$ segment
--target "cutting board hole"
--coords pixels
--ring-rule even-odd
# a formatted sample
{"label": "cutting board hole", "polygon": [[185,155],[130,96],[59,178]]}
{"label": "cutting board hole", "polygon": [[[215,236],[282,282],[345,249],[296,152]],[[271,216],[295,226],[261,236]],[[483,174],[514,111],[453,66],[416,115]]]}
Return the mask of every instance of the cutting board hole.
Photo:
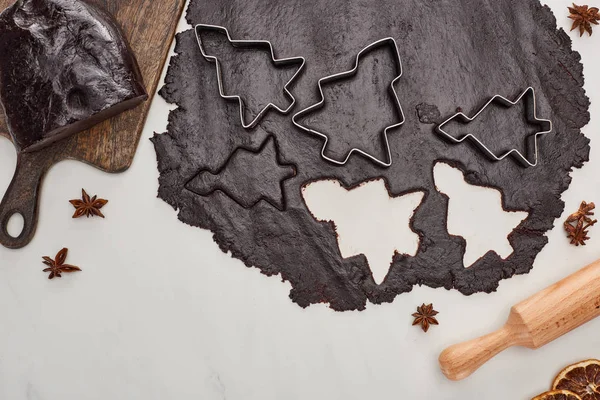
{"label": "cutting board hole", "polygon": [[18,238],[23,231],[24,227],[24,219],[23,215],[17,212],[10,217],[7,226],[7,231],[10,236],[14,238]]}

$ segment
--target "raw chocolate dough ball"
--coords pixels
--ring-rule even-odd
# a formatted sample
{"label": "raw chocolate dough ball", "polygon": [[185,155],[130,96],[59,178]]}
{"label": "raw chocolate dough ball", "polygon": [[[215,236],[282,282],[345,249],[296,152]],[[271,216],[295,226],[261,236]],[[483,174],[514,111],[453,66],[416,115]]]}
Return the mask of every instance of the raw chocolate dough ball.
{"label": "raw chocolate dough ball", "polygon": [[74,133],[87,129],[100,122],[137,105],[148,98],[137,62],[124,36],[113,17],[97,7],[80,0],[19,0],[0,15],[0,101],[4,108],[10,133],[17,148],[24,150],[34,150]]}

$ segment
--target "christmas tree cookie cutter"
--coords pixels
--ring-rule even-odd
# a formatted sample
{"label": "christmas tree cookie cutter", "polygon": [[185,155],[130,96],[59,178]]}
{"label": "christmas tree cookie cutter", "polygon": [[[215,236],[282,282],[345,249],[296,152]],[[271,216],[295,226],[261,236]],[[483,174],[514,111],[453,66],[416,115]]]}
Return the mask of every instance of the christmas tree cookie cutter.
{"label": "christmas tree cookie cutter", "polygon": [[[285,183],[296,176],[298,168],[295,164],[286,162],[282,157],[277,140],[274,135],[269,135],[258,149],[242,146],[236,148],[219,168],[215,169],[204,168],[198,172],[184,185],[185,189],[197,195],[204,197],[210,196],[217,192],[222,193],[244,209],[251,209],[263,201],[280,211],[285,211],[287,207],[287,199]],[[260,176],[246,175],[245,182],[235,186],[239,193],[232,189],[235,182],[229,187],[221,181],[223,174],[236,161],[242,159],[249,163],[248,156],[253,160],[258,159],[263,160],[270,155],[268,162],[272,164],[268,166],[256,166],[254,161],[250,163],[238,164],[248,173],[257,172]],[[275,180],[269,180],[269,175],[276,178]],[[270,189],[273,193],[269,193],[266,189]],[[266,187],[268,183],[270,187]],[[233,175],[242,176],[237,174]]]}
{"label": "christmas tree cookie cutter", "polygon": [[[388,131],[403,125],[406,119],[397,93],[394,86],[399,81],[403,74],[403,69],[399,51],[396,41],[392,37],[387,37],[376,41],[364,48],[357,54],[353,68],[347,71],[335,74],[321,78],[318,82],[320,101],[298,112],[292,117],[292,121],[295,126],[304,131],[318,136],[324,139],[321,155],[323,159],[334,164],[343,166],[348,162],[353,153],[357,153],[371,160],[381,166],[386,168],[392,166],[392,159],[390,146],[388,138]],[[373,50],[387,45],[391,45],[396,63],[398,74],[393,80],[390,85],[390,91],[393,97],[397,112],[400,117],[400,122],[385,128],[382,134],[384,143],[386,150],[387,160],[383,161],[372,155],[358,148],[351,149],[343,161],[336,160],[326,155],[326,150],[329,139],[327,135],[321,132],[298,123],[298,119],[313,111],[324,107],[325,103],[325,97],[323,91],[323,85],[355,76],[358,72],[360,60],[363,55]]]}
{"label": "christmas tree cookie cutter", "polygon": [[[232,39],[227,28],[221,26],[206,24],[197,24],[194,28],[195,33],[198,44],[203,57],[208,61],[216,65],[216,71],[219,93],[223,99],[231,101],[237,101],[239,104],[239,112],[241,123],[244,129],[253,129],[271,108],[286,116],[296,104],[296,100],[289,90],[289,86],[294,82],[304,68],[306,62],[304,57],[294,57],[278,59],[275,56],[274,50],[270,41],[262,40],[236,40]],[[245,112],[246,108],[243,99],[238,95],[226,95],[225,90],[221,64],[218,58],[207,53],[200,34],[201,31],[211,31],[220,33],[226,36],[229,43],[234,47],[247,48],[268,48],[270,53],[273,65],[280,66],[299,64],[298,70],[284,86],[284,93],[291,103],[288,107],[284,109],[279,107],[273,103],[268,103],[255,117],[251,122],[246,123]]]}
{"label": "christmas tree cookie cutter", "polygon": [[[539,158],[538,141],[539,137],[553,131],[553,121],[537,118],[537,103],[535,91],[534,87],[528,87],[516,100],[512,101],[500,95],[496,95],[489,100],[473,117],[469,117],[462,112],[458,112],[443,122],[436,128],[436,132],[449,141],[454,144],[459,144],[467,140],[471,140],[484,154],[494,161],[501,161],[510,156],[512,156],[525,167],[533,167],[537,166]],[[512,107],[519,103],[525,98],[527,102],[525,105],[528,123],[542,126],[541,130],[529,137],[533,139],[534,162],[532,162],[517,149],[511,149],[499,156],[473,134],[468,134],[457,138],[448,133],[444,128],[447,124],[456,119],[463,123],[467,124],[473,121],[478,117],[491,105],[496,103],[508,108]]]}

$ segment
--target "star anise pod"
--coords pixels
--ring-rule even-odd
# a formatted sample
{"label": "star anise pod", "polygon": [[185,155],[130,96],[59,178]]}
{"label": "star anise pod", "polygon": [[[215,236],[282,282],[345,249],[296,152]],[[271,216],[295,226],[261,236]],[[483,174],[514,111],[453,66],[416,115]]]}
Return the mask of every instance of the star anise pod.
{"label": "star anise pod", "polygon": [[60,278],[62,273],[69,273],[82,270],[79,267],[71,265],[65,263],[67,257],[68,249],[64,248],[58,252],[54,260],[49,257],[45,256],[43,258],[43,263],[49,266],[49,268],[44,269],[43,272],[50,272],[49,279],[53,279],[55,276]]}
{"label": "star anise pod", "polygon": [[590,239],[588,235],[588,228],[593,224],[587,223],[584,225],[584,220],[579,220],[576,226],[569,224],[565,225],[565,228],[568,234],[568,238],[571,239],[571,244],[577,246],[582,245],[586,245],[586,241]]}
{"label": "star anise pod", "polygon": [[579,28],[581,37],[586,31],[591,37],[592,33],[592,24],[599,25],[600,15],[598,7],[590,7],[587,5],[580,6],[573,4],[573,7],[568,7],[571,15],[568,17],[574,21],[572,26],[571,31]]}
{"label": "star anise pod", "polygon": [[435,316],[439,313],[433,309],[433,305],[431,304],[428,305],[422,304],[422,306],[417,307],[417,313],[411,314],[415,319],[412,325],[414,326],[420,324],[424,332],[428,332],[430,325],[440,325]]}
{"label": "star anise pod", "polygon": [[70,200],[70,202],[76,209],[73,218],[78,218],[84,216],[88,217],[92,216],[97,216],[105,218],[100,209],[108,203],[108,201],[104,199],[98,199],[97,196],[90,197],[83,188],[82,190],[82,199]]}
{"label": "star anise pod", "polygon": [[590,226],[594,225],[598,220],[593,220],[589,217],[594,216],[594,212],[591,212],[595,209],[595,205],[593,202],[589,203],[583,201],[580,206],[579,210],[568,217],[565,223],[578,222],[576,221],[582,220],[586,223],[590,224]]}
{"label": "star anise pod", "polygon": [[571,244],[577,246],[582,245],[586,245],[586,241],[590,239],[588,232],[589,228],[597,223],[597,220],[590,218],[594,215],[595,203],[588,203],[584,201],[581,204],[579,210],[568,217],[564,223],[564,228],[567,233],[567,237],[571,240]]}

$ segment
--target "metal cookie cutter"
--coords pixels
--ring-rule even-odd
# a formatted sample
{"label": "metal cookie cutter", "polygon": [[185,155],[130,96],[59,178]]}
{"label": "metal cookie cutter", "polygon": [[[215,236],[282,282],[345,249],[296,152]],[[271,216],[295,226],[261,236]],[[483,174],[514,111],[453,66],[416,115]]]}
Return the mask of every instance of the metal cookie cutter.
{"label": "metal cookie cutter", "polygon": [[[436,128],[436,132],[451,142],[457,144],[461,143],[468,139],[472,139],[475,145],[489,157],[495,161],[500,161],[511,155],[525,167],[535,167],[538,163],[538,137],[552,132],[553,128],[552,121],[538,118],[536,108],[536,97],[534,88],[528,87],[515,101],[511,101],[504,97],[497,95],[490,99],[473,117],[469,117],[460,111],[442,123]],[[534,151],[534,162],[532,162],[517,149],[512,149],[502,155],[498,156],[490,149],[486,146],[474,135],[468,134],[457,139],[444,130],[444,126],[455,119],[459,119],[462,123],[469,123],[476,119],[490,104],[497,103],[509,108],[519,103],[523,98],[527,99],[526,107],[527,113],[527,120],[529,123],[539,125],[543,131],[538,132],[533,135]]]}
{"label": "metal cookie cutter", "polygon": [[[384,167],[390,167],[392,163],[391,151],[388,139],[388,131],[404,124],[405,118],[397,93],[394,87],[395,83],[402,77],[403,70],[398,48],[396,42],[393,38],[389,37],[372,43],[360,51],[357,56],[354,67],[350,70],[321,78],[318,82],[319,93],[321,98],[319,102],[309,107],[298,112],[292,117],[292,121],[295,126],[306,132],[320,136],[325,140],[321,153],[322,158],[332,163],[339,165],[345,165],[349,160],[353,153],[358,153],[370,159],[376,163]],[[388,44],[393,46],[392,47],[398,70],[398,75],[392,82],[390,86],[391,92],[395,100],[396,108],[401,120],[399,123],[386,127],[382,135],[385,143],[387,154],[387,161],[382,161],[360,149],[354,148],[348,153],[344,161],[339,161],[328,157],[325,153],[329,139],[326,134],[302,125],[298,121],[298,119],[314,110],[322,108],[325,103],[325,99],[322,86],[335,81],[342,80],[357,75],[360,59],[364,54],[374,49]]]}
{"label": "metal cookie cutter", "polygon": [[[274,109],[284,115],[288,114],[296,104],[296,99],[291,93],[288,88],[302,71],[305,65],[305,57],[297,57],[278,59],[275,56],[271,42],[264,40],[233,40],[225,27],[205,24],[197,24],[194,29],[198,44],[202,54],[206,60],[215,64],[217,73],[217,78],[220,96],[225,99],[239,102],[239,110],[240,118],[243,128],[248,129],[252,129],[257,125],[259,121],[270,109]],[[237,95],[226,95],[224,87],[221,65],[217,57],[207,54],[201,38],[200,31],[216,31],[226,35],[227,39],[233,47],[257,48],[261,47],[269,49],[274,66],[297,64],[301,64],[298,70],[284,86],[284,93],[290,99],[291,103],[285,110],[272,103],[267,104],[256,116],[250,123],[246,123],[245,114],[245,105],[241,97]]]}

